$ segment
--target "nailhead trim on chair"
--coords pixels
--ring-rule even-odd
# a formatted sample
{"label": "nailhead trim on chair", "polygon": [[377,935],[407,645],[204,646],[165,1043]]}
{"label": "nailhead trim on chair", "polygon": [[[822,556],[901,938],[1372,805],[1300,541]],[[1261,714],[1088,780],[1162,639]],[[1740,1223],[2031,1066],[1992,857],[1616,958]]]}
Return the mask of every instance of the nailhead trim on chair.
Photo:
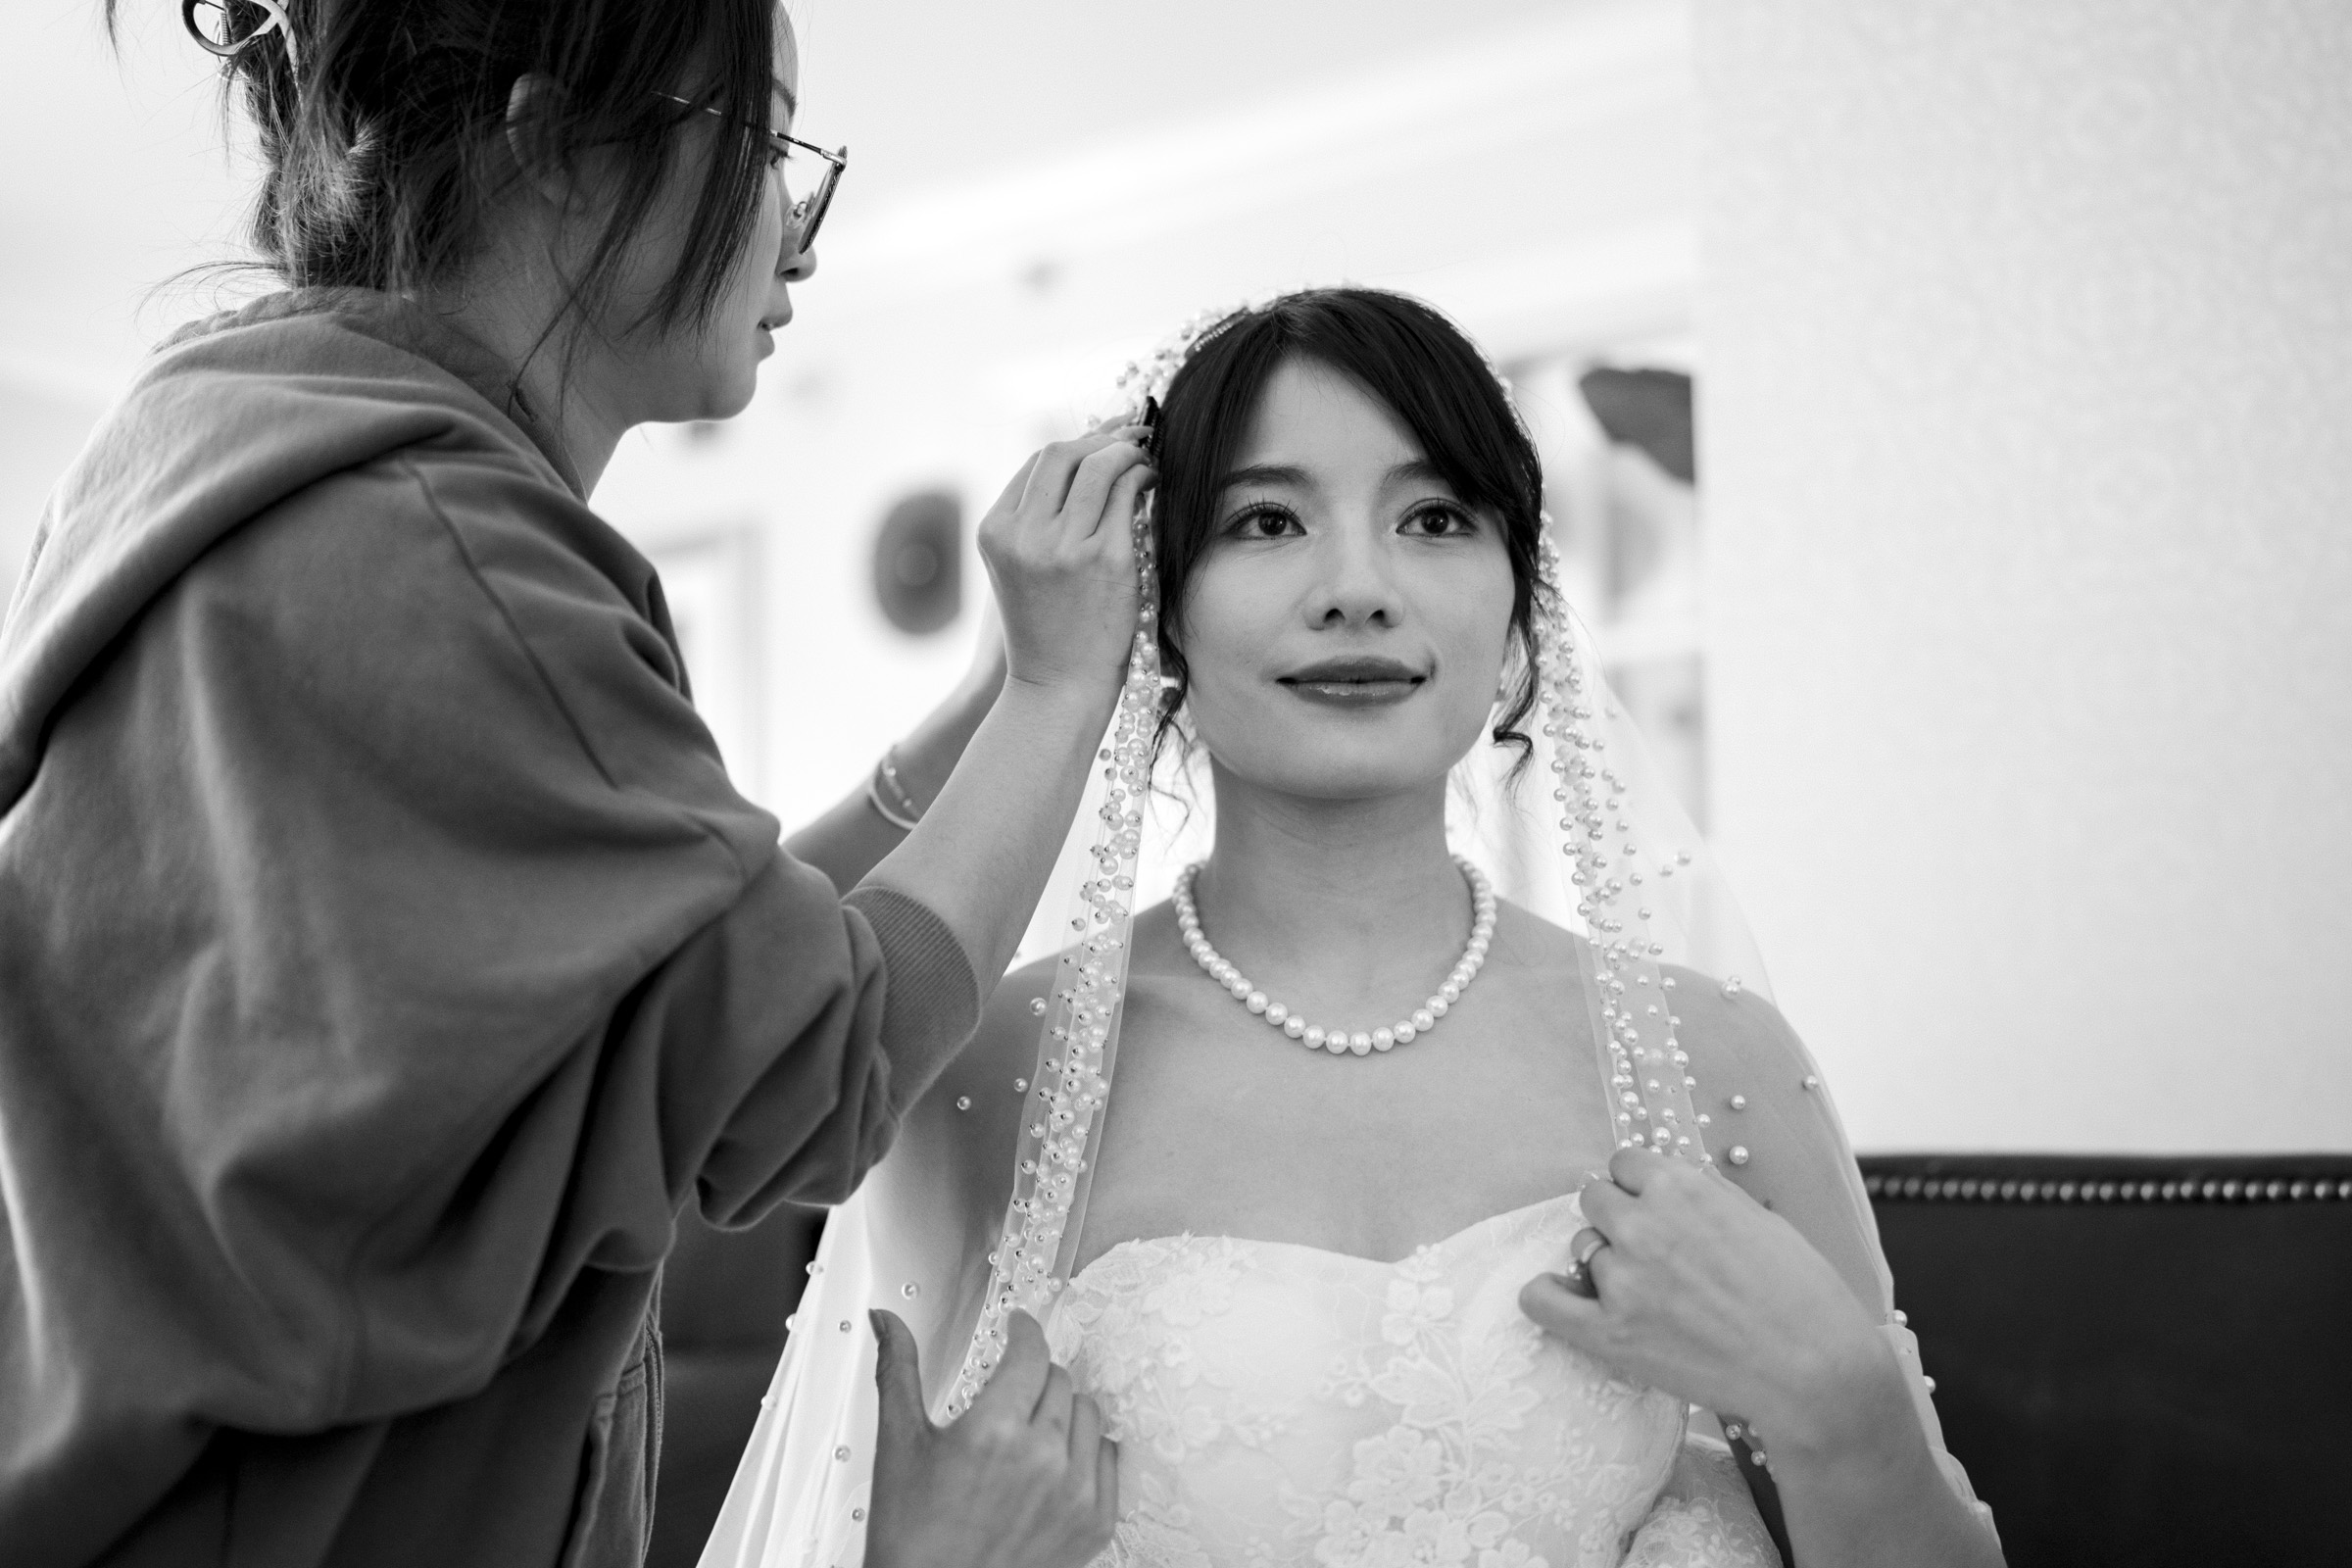
{"label": "nailhead trim on chair", "polygon": [[2352,1200],[2352,1180],[2316,1179],[2119,1181],[2046,1180],[1978,1177],[1889,1177],[1872,1173],[1865,1178],[1866,1191],[1873,1200],[1934,1201],[2182,1202],[2187,1201],[2253,1202],[2269,1201]]}

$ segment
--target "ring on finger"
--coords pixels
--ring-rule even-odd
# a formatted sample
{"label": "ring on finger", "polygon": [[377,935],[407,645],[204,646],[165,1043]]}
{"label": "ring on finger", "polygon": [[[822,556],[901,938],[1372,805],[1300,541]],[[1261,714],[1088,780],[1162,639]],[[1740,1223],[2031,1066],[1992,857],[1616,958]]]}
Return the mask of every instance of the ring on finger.
{"label": "ring on finger", "polygon": [[1569,1264],[1563,1275],[1570,1288],[1579,1294],[1596,1298],[1597,1291],[1590,1267],[1592,1258],[1603,1249],[1610,1245],[1608,1238],[1595,1228],[1587,1225],[1571,1239]]}
{"label": "ring on finger", "polygon": [[1570,1251],[1578,1269],[1588,1269],[1592,1258],[1599,1250],[1610,1245],[1609,1239],[1595,1227],[1586,1226],[1573,1237],[1570,1244]]}

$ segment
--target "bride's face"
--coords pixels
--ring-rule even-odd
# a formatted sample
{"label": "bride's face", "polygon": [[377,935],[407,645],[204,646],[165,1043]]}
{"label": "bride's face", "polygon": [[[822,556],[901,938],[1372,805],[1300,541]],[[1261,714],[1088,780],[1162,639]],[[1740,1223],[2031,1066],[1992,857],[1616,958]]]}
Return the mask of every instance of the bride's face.
{"label": "bride's face", "polygon": [[1291,360],[1272,374],[1214,504],[1215,528],[1188,591],[1180,631],[1191,677],[1188,707],[1197,735],[1224,771],[1273,790],[1313,798],[1361,799],[1440,782],[1480,738],[1494,706],[1508,640],[1515,586],[1499,519],[1465,506],[1430,466],[1406,425],[1349,379],[1312,361]]}

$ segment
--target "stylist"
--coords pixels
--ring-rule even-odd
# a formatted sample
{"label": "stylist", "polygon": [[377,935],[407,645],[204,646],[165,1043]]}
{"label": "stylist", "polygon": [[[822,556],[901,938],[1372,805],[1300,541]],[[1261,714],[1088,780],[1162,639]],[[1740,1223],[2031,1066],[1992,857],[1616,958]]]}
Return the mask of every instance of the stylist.
{"label": "stylist", "polygon": [[[1035,456],[981,525],[1004,647],[862,794],[779,849],[777,822],[736,793],[693,706],[659,579],[586,501],[628,428],[738,413],[804,279],[838,165],[790,138],[798,67],[791,28],[766,0],[290,0],[184,6],[258,122],[265,169],[253,234],[286,291],[178,333],[146,367],[55,493],[0,637],[0,1551],[11,1568],[80,1564],[633,1565],[642,1553],[661,1420],[656,1281],[684,1202],[724,1224],[848,1196],[974,1022],[1047,877],[1117,693],[1136,617],[1129,519],[1152,473],[1131,430],[1104,430]],[[967,1560],[970,1541],[1039,1568],[1081,1562],[1108,1539],[1107,1456],[1043,1375],[1040,1398],[980,1425],[884,1434],[901,1568]]]}

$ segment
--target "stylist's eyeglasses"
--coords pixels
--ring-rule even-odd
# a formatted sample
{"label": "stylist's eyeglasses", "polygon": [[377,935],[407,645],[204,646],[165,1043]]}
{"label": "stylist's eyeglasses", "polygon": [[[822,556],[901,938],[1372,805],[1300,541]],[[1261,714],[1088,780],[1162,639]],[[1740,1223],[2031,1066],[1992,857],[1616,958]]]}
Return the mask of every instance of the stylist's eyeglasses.
{"label": "stylist's eyeglasses", "polygon": [[[765,137],[769,145],[768,170],[787,169],[786,195],[789,204],[784,221],[796,255],[809,253],[847,163],[847,146],[832,151],[763,125],[753,124],[749,127]],[[811,193],[792,201],[788,165],[796,149],[814,155],[826,166]],[[722,109],[669,93],[659,93],[661,98],[724,119]]]}

